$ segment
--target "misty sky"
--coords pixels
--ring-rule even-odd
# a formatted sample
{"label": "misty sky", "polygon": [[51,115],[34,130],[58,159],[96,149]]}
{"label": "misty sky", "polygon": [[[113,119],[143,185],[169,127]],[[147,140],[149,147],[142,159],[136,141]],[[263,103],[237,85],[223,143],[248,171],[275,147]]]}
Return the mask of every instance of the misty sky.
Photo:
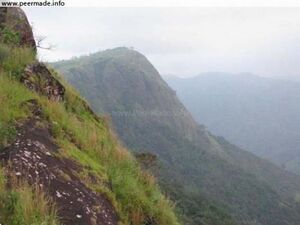
{"label": "misty sky", "polygon": [[122,46],[133,47],[148,57],[161,74],[173,74],[179,76],[189,76],[196,75],[202,72],[212,72],[216,71],[233,73],[248,72],[264,76],[300,76],[300,8],[99,8],[24,8],[33,27],[36,36],[46,36],[45,46],[48,42],[56,47],[50,51],[40,51],[41,60],[54,61],[60,59],[65,59],[106,49]]}

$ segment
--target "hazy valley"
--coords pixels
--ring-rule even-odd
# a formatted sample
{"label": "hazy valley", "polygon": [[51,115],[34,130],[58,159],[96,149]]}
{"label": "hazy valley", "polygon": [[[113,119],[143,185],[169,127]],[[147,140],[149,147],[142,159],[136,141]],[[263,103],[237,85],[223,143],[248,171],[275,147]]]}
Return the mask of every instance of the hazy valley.
{"label": "hazy valley", "polygon": [[224,137],[233,143],[257,155],[270,160],[285,169],[295,173],[300,174],[300,108],[298,103],[300,100],[300,83],[286,80],[259,77],[251,74],[206,73],[192,78],[182,79],[169,77],[165,79],[171,87],[175,90],[179,97],[190,111],[198,122],[203,124],[216,135]]}
{"label": "hazy valley", "polygon": [[[155,18],[146,21],[133,19],[129,9],[100,9],[88,8],[84,10],[75,8],[47,9],[53,17],[60,19],[59,23],[49,22],[39,25],[49,15],[40,9],[27,9],[30,15],[39,15],[37,30],[47,32],[50,38],[58,34],[64,44],[56,49],[44,45],[44,39],[34,35],[26,14],[22,9],[1,7],[0,14],[0,225],[199,225],[299,225],[300,217],[300,129],[299,112],[300,86],[298,82],[259,77],[249,74],[208,73],[192,78],[162,77],[158,69],[171,66],[173,71],[194,66],[197,57],[192,58],[194,50],[186,54],[191,49],[186,40],[178,46],[170,42],[176,39],[172,32],[187,33],[195,27],[184,19],[174,27],[168,26],[168,35],[161,30],[153,28],[142,31],[148,24],[163,25],[168,19],[154,23],[161,13],[168,16],[168,11],[154,9]],[[105,49],[105,43],[115,47],[118,39],[145,40],[147,47],[144,52],[135,50],[131,47],[116,47],[100,51],[94,49]],[[233,13],[235,21],[238,10],[208,9],[204,14],[209,20],[220,19],[215,12],[225,12],[225,17]],[[69,58],[48,63],[42,61],[44,49],[57,58]],[[204,39],[196,35],[203,45],[219,35],[208,35],[200,29]],[[160,31],[156,37],[162,42],[158,45],[151,43],[151,33]],[[136,13],[151,19],[150,12],[143,14],[145,9],[131,9]],[[169,51],[184,56],[179,64]],[[197,18],[193,9],[186,9],[192,20]],[[203,53],[203,59],[211,60],[212,53]],[[138,27],[131,33],[126,27],[133,24]],[[80,56],[81,49],[89,50],[90,54]],[[65,25],[62,30],[60,25],[71,22],[77,26]],[[92,27],[92,21],[104,27]],[[185,15],[169,9],[180,17]],[[229,63],[226,58],[222,58],[223,64]],[[121,15],[120,22],[114,19]],[[154,55],[163,54],[163,59]],[[111,20],[104,20],[106,14]],[[68,34],[75,35],[68,40]],[[102,33],[97,37],[98,28]],[[112,31],[120,31],[118,36]],[[222,44],[217,47],[224,50]],[[133,38],[138,33],[138,39]]]}

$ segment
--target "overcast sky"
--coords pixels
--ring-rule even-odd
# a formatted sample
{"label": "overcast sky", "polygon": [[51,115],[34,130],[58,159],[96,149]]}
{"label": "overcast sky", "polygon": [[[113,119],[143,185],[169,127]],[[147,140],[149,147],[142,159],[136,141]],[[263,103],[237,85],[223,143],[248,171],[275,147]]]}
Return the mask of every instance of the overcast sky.
{"label": "overcast sky", "polygon": [[65,59],[106,49],[122,46],[132,47],[147,56],[161,74],[172,74],[180,76],[189,76],[196,75],[202,72],[212,72],[216,71],[233,73],[248,72],[263,76],[295,76],[300,77],[300,8],[99,8],[78,8],[68,7],[64,8],[24,8],[33,27],[35,36],[47,36],[45,43],[56,45],[52,51],[40,51],[41,60],[54,61],[60,59]]}

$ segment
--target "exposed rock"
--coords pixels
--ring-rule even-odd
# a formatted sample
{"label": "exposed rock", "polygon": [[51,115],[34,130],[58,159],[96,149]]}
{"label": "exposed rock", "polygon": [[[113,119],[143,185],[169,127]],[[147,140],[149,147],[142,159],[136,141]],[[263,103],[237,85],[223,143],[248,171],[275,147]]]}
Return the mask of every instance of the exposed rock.
{"label": "exposed rock", "polygon": [[0,10],[0,28],[7,27],[19,33],[20,37],[20,45],[23,46],[27,46],[36,49],[36,45],[33,34],[32,29],[24,12],[21,8],[13,7],[8,7],[10,8],[5,7],[1,7]]}
{"label": "exposed rock", "polygon": [[65,89],[61,83],[56,79],[53,76],[46,66],[42,63],[37,62],[32,64],[31,64],[26,67],[23,74],[21,78],[21,83],[22,81],[25,85],[25,86],[34,91],[40,94],[47,96],[49,100],[56,101],[61,101],[64,99]]}
{"label": "exposed rock", "polygon": [[[58,157],[55,153],[59,152],[59,148],[53,141],[47,122],[42,120],[39,116],[35,115],[18,128],[18,135],[15,141],[11,145],[0,152],[0,159],[14,176],[26,178],[29,184],[36,185],[40,187],[54,200],[57,207],[59,219],[62,225],[118,225],[118,217],[114,208],[110,202],[103,194],[97,193],[88,188],[80,179],[78,175],[82,169],[79,164],[69,159]],[[29,104],[33,107],[35,102],[31,100]],[[39,105],[35,105],[37,109],[33,111],[38,111]],[[45,126],[39,126],[43,122]],[[50,152],[54,154],[46,154]]]}
{"label": "exposed rock", "polygon": [[6,18],[7,10],[9,8],[5,7],[0,7],[0,28],[2,28],[5,22]]}

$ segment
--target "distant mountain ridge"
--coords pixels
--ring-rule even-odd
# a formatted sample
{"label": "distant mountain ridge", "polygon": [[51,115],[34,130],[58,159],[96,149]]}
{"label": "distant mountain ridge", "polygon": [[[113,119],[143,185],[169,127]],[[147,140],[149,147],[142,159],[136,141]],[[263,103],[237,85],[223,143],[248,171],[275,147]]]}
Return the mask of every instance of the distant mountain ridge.
{"label": "distant mountain ridge", "polygon": [[299,178],[259,158],[228,143],[225,139],[214,136],[202,126],[197,124],[191,115],[178,99],[175,92],[169,87],[146,57],[135,51],[125,48],[116,48],[67,61],[63,61],[51,64],[65,75],[65,78],[79,90],[96,111],[108,113],[117,132],[124,143],[135,152],[149,152],[158,156],[161,163],[159,178],[161,184],[164,188],[177,203],[179,211],[183,216],[185,224],[204,225],[230,225],[234,224],[245,225],[280,225],[284,224],[295,225],[300,221],[299,206],[295,200],[296,195],[300,189],[300,182]]}
{"label": "distant mountain ridge", "polygon": [[260,77],[249,74],[247,75],[235,75],[223,73],[206,73],[192,78],[182,79],[169,76],[166,80],[171,87],[176,90],[179,97],[191,112],[198,122],[205,124],[214,134],[222,136],[239,146],[256,154],[270,160],[291,171],[300,174],[300,105],[298,104],[300,100],[300,84],[297,82]]}

